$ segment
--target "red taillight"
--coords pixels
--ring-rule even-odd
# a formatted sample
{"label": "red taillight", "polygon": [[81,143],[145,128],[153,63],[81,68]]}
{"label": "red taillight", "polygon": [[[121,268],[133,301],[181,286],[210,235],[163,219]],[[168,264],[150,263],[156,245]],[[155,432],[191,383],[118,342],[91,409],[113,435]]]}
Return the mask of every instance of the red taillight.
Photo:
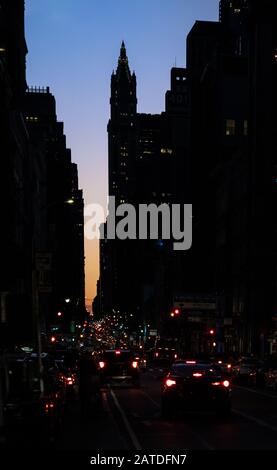
{"label": "red taillight", "polygon": [[138,362],[137,361],[133,361],[132,363],[132,367],[135,368],[139,367],[138,366]]}
{"label": "red taillight", "polygon": [[201,373],[193,373],[193,377],[202,377],[203,374]]}
{"label": "red taillight", "polygon": [[55,405],[54,404],[53,402],[47,402],[45,405],[45,412],[48,413],[49,411],[49,409],[53,409]]}
{"label": "red taillight", "polygon": [[155,354],[155,357],[158,357],[159,355],[159,353],[157,351]]}
{"label": "red taillight", "polygon": [[170,387],[176,385],[176,381],[171,379],[167,379],[165,383],[167,387]]}
{"label": "red taillight", "polygon": [[174,354],[174,358],[177,359],[178,355],[177,357],[177,354]]}
{"label": "red taillight", "polygon": [[196,361],[186,361],[186,364],[196,364]]}
{"label": "red taillight", "polygon": [[120,355],[121,353],[121,351],[117,350],[115,352],[116,355]]}
{"label": "red taillight", "polygon": [[230,386],[230,382],[227,380],[226,380],[222,382],[213,382],[212,385],[215,386],[219,386],[221,385],[227,388]]}
{"label": "red taillight", "polygon": [[70,385],[72,385],[74,380],[73,379],[72,377],[68,377],[67,379],[67,383]]}
{"label": "red taillight", "polygon": [[100,369],[103,369],[105,366],[105,362],[101,361],[100,360],[99,365]]}

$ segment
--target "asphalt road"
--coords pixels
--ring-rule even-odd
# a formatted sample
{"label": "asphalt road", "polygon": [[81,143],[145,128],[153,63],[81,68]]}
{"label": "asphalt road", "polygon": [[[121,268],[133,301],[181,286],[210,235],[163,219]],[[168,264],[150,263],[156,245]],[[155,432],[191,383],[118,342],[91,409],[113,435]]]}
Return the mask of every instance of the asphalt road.
{"label": "asphalt road", "polygon": [[156,377],[155,371],[148,371],[142,375],[141,388],[116,387],[103,389],[103,410],[95,410],[94,414],[85,420],[80,417],[78,402],[72,403],[66,418],[61,435],[55,447],[60,450],[83,450],[88,451],[123,450],[141,451],[145,449],[154,451],[169,450],[263,450],[277,450],[277,394],[273,392],[235,386],[233,390],[233,410],[231,416],[226,418],[220,418],[209,412],[196,412],[178,416],[172,419],[163,419],[160,412],[161,380]]}

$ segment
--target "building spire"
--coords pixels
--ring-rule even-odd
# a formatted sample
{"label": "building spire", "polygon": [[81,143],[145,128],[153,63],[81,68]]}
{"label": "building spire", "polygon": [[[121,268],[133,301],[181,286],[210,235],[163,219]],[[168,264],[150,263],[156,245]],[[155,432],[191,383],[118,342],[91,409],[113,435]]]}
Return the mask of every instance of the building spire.
{"label": "building spire", "polygon": [[126,49],[124,41],[122,41],[120,50],[120,54],[118,62],[118,64],[128,64],[128,60],[126,52]]}

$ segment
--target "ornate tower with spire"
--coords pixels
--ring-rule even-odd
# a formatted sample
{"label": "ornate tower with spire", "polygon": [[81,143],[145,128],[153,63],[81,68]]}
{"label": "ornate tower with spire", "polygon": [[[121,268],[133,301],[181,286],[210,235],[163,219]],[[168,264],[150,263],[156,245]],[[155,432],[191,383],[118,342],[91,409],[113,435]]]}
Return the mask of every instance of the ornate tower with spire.
{"label": "ornate tower with spire", "polygon": [[116,196],[116,203],[131,202],[133,195],[133,176],[135,159],[136,143],[136,119],[137,107],[136,84],[136,78],[135,73],[131,73],[130,70],[124,41],[122,41],[116,72],[113,72],[111,78],[111,96],[110,100],[111,112],[110,120],[108,125],[109,145],[109,195]]}

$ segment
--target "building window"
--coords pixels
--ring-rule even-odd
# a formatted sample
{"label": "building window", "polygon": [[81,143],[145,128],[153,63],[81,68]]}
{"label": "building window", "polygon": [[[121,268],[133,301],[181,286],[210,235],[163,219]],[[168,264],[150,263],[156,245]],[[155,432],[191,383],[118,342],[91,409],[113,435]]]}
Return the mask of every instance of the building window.
{"label": "building window", "polygon": [[36,122],[38,121],[38,117],[32,116],[26,116],[26,121],[29,122]]}
{"label": "building window", "polygon": [[227,119],[226,122],[226,131],[225,129],[226,136],[234,136],[236,131],[236,124],[235,120],[231,119]]}
{"label": "building window", "polygon": [[244,136],[248,136],[248,120],[244,120],[244,124],[243,133]]}
{"label": "building window", "polygon": [[172,155],[173,151],[171,148],[161,148],[160,152],[162,153],[160,154],[167,155]]}

